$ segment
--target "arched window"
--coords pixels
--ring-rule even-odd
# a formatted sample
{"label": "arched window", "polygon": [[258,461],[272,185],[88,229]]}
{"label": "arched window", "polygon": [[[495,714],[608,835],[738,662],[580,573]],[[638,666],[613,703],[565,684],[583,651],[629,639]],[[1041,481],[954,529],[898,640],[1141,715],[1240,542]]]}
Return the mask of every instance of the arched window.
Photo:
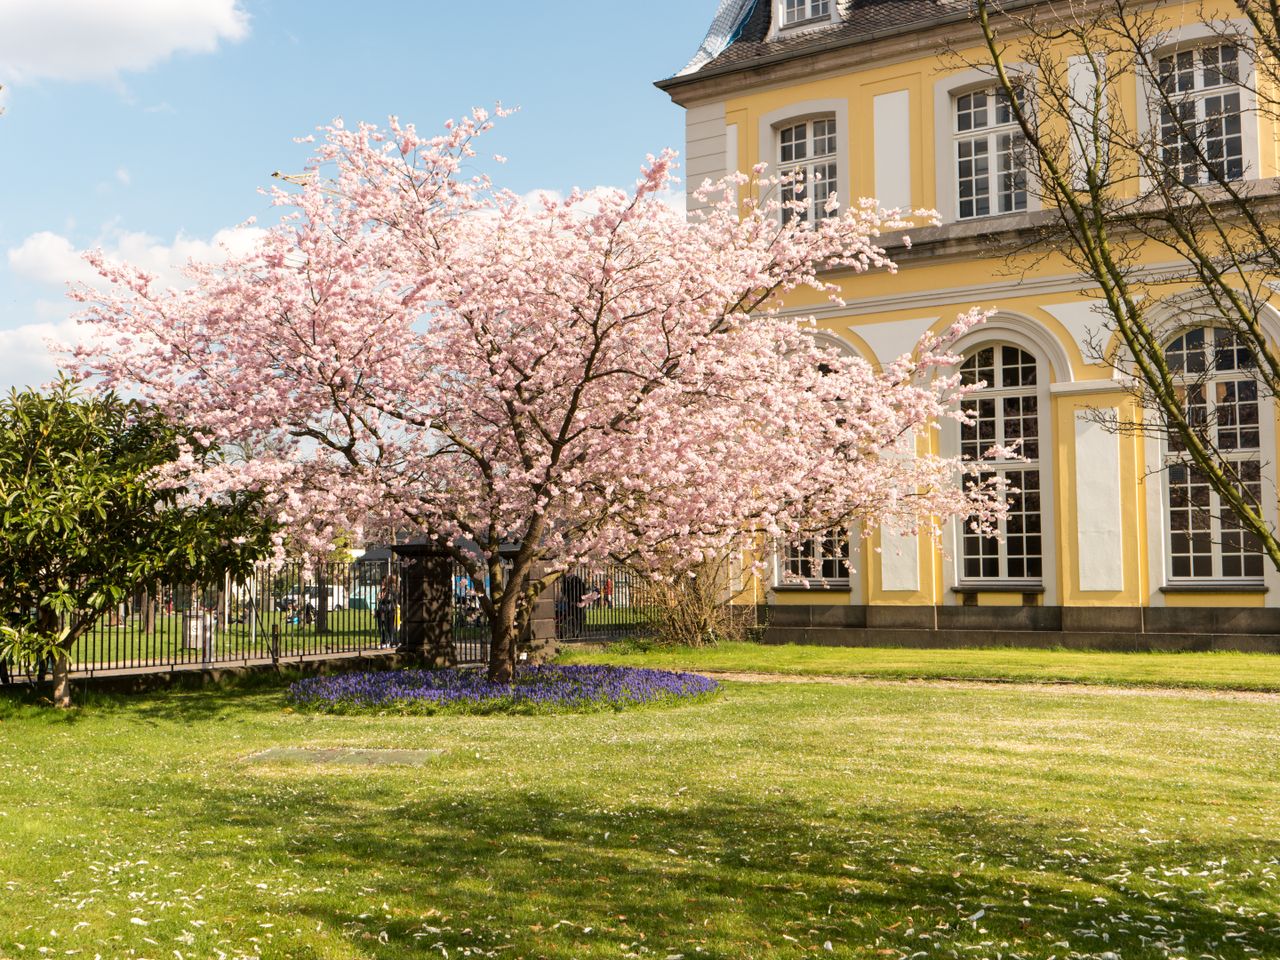
{"label": "arched window", "polygon": [[[1261,417],[1254,355],[1230,329],[1200,326],[1182,333],[1167,346],[1166,355],[1169,368],[1177,379],[1190,423],[1216,448],[1226,469],[1235,475],[1248,498],[1255,504],[1261,503]],[[1188,460],[1183,443],[1171,435],[1166,445],[1169,570],[1170,581],[1261,580],[1264,573],[1263,554],[1255,536],[1246,532],[1201,471]]]}
{"label": "arched window", "polygon": [[[845,589],[851,587],[851,542],[850,531],[846,529],[833,529],[784,544],[778,552],[778,586]],[[826,333],[816,332],[812,333],[821,350],[832,355],[856,356],[856,352],[846,342]],[[827,362],[820,362],[819,369],[825,377],[833,369]]]}
{"label": "arched window", "polygon": [[1040,462],[1041,442],[1039,365],[1033,355],[1013,344],[991,344],[977,348],[960,367],[965,385],[986,384],[961,402],[972,421],[961,426],[961,455],[970,461],[983,462],[989,449],[996,444],[1011,446],[1020,441],[1021,462],[991,461],[982,477],[1003,476],[1016,491],[1010,494],[1010,509],[1000,528],[1001,537],[984,537],[966,524],[961,537],[961,582],[1016,581],[1039,583],[1043,578],[1044,560]]}

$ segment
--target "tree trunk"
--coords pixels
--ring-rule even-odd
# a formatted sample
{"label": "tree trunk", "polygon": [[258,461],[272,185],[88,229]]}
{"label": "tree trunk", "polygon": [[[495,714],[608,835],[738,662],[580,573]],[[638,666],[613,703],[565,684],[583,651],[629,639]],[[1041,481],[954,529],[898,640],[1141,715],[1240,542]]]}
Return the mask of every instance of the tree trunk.
{"label": "tree trunk", "polygon": [[68,650],[60,649],[54,655],[52,665],[52,701],[55,707],[62,709],[68,709],[72,707],[70,672],[70,658]]}
{"label": "tree trunk", "polygon": [[497,614],[490,623],[491,638],[488,677],[492,683],[511,683],[514,679],[517,633],[516,620],[512,606],[504,600],[498,607]]}

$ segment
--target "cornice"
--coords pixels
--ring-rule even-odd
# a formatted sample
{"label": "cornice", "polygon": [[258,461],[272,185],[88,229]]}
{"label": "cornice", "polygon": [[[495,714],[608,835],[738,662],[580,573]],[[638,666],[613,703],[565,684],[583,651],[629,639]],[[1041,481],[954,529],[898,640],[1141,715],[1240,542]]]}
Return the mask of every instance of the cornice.
{"label": "cornice", "polygon": [[[773,86],[783,86],[828,75],[837,75],[943,53],[951,44],[981,43],[981,31],[972,18],[972,9],[944,14],[926,23],[908,23],[852,35],[846,35],[805,46],[703,69],[692,75],[679,75],[658,80],[654,84],[680,106],[687,107]],[[1008,0],[1000,6],[999,13],[1008,14],[1051,4],[1051,0]],[[1084,0],[1086,9],[1098,5],[1104,0]],[[1139,4],[1157,5],[1163,0],[1138,0]],[[968,25],[968,30],[956,30],[959,25]],[[1019,32],[1014,24],[1013,37]]]}
{"label": "cornice", "polygon": [[[671,77],[656,81],[654,85],[668,94],[676,104],[687,107],[702,101],[720,99],[741,93],[743,89],[814,79],[815,74],[840,73],[866,68],[869,60],[878,65],[917,58],[922,54],[937,54],[947,43],[957,38],[956,25],[969,23],[975,41],[981,36],[969,10],[946,14],[925,24],[913,23],[884,28],[852,36],[843,36],[803,47],[701,70],[693,75]],[[1013,0],[1002,7],[1007,12],[1043,4],[1047,0]]]}

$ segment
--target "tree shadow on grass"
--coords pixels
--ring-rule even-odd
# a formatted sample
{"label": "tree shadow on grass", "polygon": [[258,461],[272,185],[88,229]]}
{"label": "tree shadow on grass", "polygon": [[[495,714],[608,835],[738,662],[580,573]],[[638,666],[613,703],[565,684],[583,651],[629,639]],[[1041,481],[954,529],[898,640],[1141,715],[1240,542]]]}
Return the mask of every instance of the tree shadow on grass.
{"label": "tree shadow on grass", "polygon": [[81,681],[73,682],[73,707],[69,710],[55,710],[50,703],[48,686],[17,684],[0,688],[0,715],[23,713],[30,716],[44,712],[46,720],[72,724],[97,717],[127,716],[141,722],[176,722],[191,723],[211,719],[243,709],[247,700],[277,698],[283,707],[283,697],[290,684],[311,674],[285,669],[224,676],[213,682],[205,682],[198,673],[178,678],[170,686],[134,691],[101,689]]}
{"label": "tree shadow on grass", "polygon": [[1109,950],[1126,959],[1166,957],[1174,947],[1189,956],[1280,956],[1280,929],[1272,918],[1247,919],[1273,895],[1245,870],[1193,875],[1210,863],[1250,864],[1260,848],[1243,838],[1157,851],[1137,835],[1102,840],[1070,835],[1071,820],[1044,821],[966,809],[926,810],[892,806],[821,811],[794,803],[723,795],[678,806],[653,803],[611,810],[584,807],[588,797],[513,790],[497,784],[486,795],[469,798],[425,787],[409,799],[373,779],[345,801],[322,781],[293,780],[294,798],[288,804],[250,807],[234,791],[210,790],[199,799],[203,816],[279,846],[254,852],[297,864],[315,891],[255,908],[280,910],[361,943],[371,957],[420,957],[424,948],[486,951],[509,946],[502,956],[582,957],[639,954],[732,957],[796,956],[816,950],[851,956],[931,955],[1048,957],[1098,956]]}

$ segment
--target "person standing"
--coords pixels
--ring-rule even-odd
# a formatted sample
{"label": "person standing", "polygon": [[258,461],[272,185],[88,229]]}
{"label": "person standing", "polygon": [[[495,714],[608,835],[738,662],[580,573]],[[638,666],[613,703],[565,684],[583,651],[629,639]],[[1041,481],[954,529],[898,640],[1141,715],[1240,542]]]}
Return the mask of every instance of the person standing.
{"label": "person standing", "polygon": [[381,644],[384,648],[394,646],[396,642],[396,601],[395,578],[393,574],[387,574],[383,579],[379,592],[376,609],[376,618]]}

